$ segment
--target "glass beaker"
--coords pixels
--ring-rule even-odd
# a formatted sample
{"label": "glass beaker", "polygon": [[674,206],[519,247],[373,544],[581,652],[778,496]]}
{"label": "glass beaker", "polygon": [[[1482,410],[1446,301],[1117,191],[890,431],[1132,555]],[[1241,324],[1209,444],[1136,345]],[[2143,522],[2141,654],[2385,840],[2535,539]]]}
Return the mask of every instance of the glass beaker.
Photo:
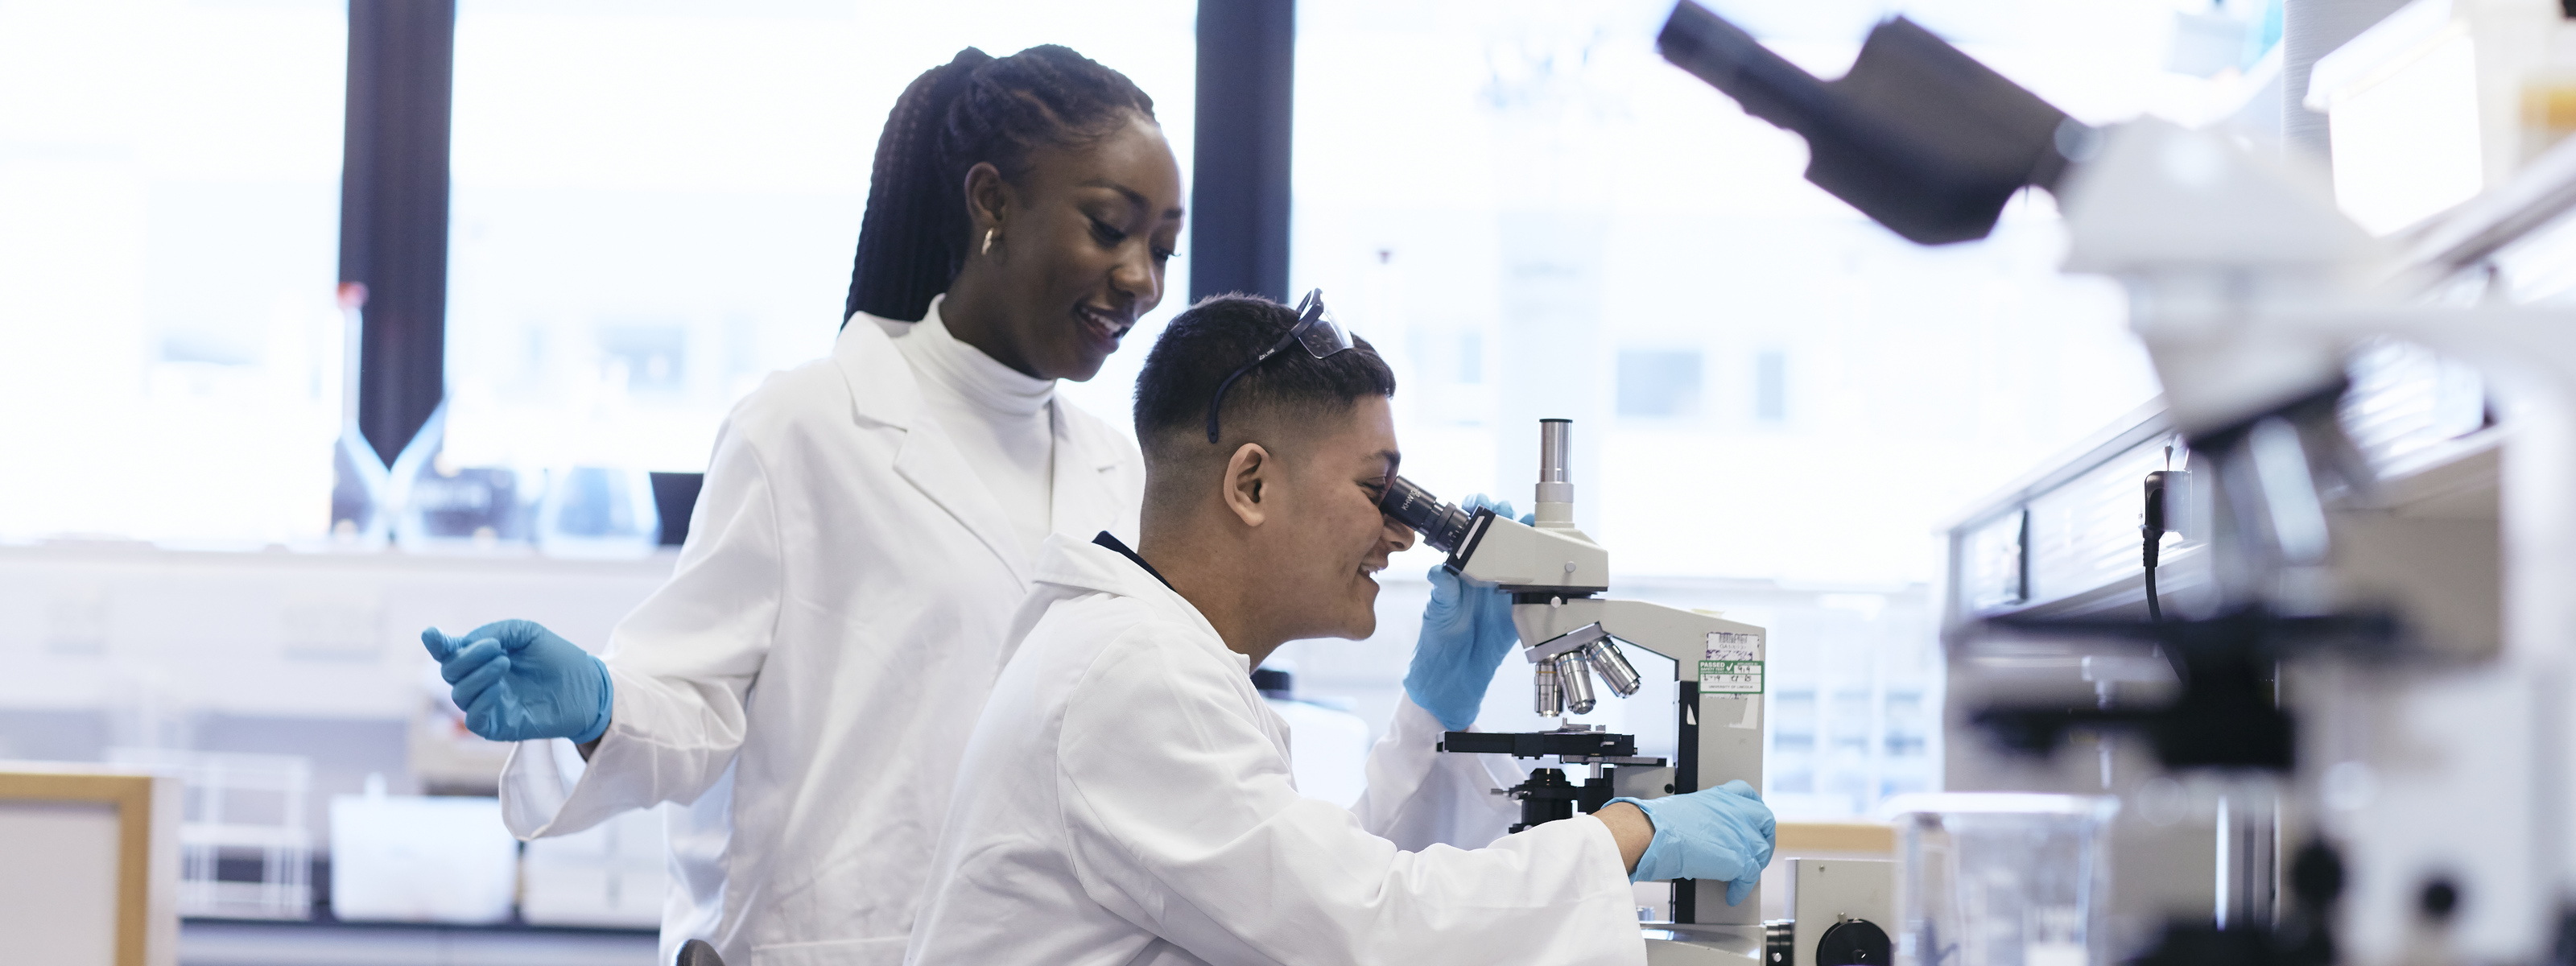
{"label": "glass beaker", "polygon": [[1887,803],[1898,835],[1897,966],[2095,966],[2108,960],[2104,918],[2108,902],[2108,831],[2119,802],[2109,797],[2000,793],[1944,793],[1901,796]]}

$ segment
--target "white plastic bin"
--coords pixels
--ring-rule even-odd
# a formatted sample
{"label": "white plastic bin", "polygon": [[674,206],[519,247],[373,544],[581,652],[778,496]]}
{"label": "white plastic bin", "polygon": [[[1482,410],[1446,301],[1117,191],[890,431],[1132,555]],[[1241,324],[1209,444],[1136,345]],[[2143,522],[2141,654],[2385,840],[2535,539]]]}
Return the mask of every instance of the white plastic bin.
{"label": "white plastic bin", "polygon": [[335,796],[331,802],[331,895],[334,916],[340,920],[472,924],[505,923],[510,917],[518,871],[518,842],[505,830],[497,798],[367,795]]}

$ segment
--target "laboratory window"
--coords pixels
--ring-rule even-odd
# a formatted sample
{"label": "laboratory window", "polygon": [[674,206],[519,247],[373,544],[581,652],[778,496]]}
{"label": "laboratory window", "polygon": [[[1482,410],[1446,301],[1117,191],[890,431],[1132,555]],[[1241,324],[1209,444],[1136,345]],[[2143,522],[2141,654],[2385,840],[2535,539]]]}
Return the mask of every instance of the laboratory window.
{"label": "laboratory window", "polygon": [[53,538],[138,538],[201,547],[251,547],[318,536],[328,524],[332,444],[340,424],[343,322],[335,306],[347,20],[338,3],[154,4],[100,2],[0,4],[0,92],[0,169],[0,412],[13,415],[0,423],[0,542]]}
{"label": "laboratory window", "polygon": [[1759,422],[1773,424],[1785,422],[1788,417],[1788,366],[1786,353],[1779,350],[1765,350],[1755,354],[1752,384],[1754,389],[1753,416]]}
{"label": "laboratory window", "polygon": [[[461,0],[457,11],[445,450],[454,463],[560,474],[573,465],[678,472],[702,470],[727,410],[772,373],[827,355],[838,332],[877,137],[896,97],[916,76],[971,44],[999,57],[1039,43],[1063,44],[1126,74],[1149,94],[1187,182],[1195,87],[1194,5],[1186,0],[1140,0],[1106,22],[1077,6],[1028,0],[922,5],[775,2],[744,4],[515,3]],[[1135,370],[1164,320],[1187,304],[1187,259],[1171,262],[1162,307],[1141,322],[1097,378],[1059,391],[1122,430]]]}
{"label": "laboratory window", "polygon": [[[2015,203],[1991,239],[1929,249],[1899,239],[1805,180],[1806,147],[1796,136],[1746,114],[1656,53],[1654,38],[1672,0],[1616,0],[1578,4],[1299,0],[1289,279],[1296,291],[1322,286],[1360,334],[1415,354],[1394,404],[1409,477],[1471,492],[1526,494],[1538,418],[1574,419],[1576,447],[1577,521],[1613,550],[1621,574],[1793,580],[1809,587],[1928,582],[1940,565],[1919,538],[1951,513],[2156,393],[2113,282],[2061,273],[2063,232],[2052,206]],[[1901,6],[1933,31],[1964,37],[2049,101],[2083,106],[2088,123],[2134,116],[2183,80],[2163,71],[2164,34],[2136,29],[2138,0],[2078,4],[2045,18],[2014,17],[1981,0],[1929,0]],[[1788,45],[1833,77],[1888,4],[1714,4],[1760,38]],[[1848,482],[1908,460],[1963,472],[1860,505],[1848,496]],[[1482,392],[1457,392],[1477,358]]]}
{"label": "laboratory window", "polygon": [[1695,350],[1620,350],[1617,359],[1616,397],[1618,416],[1669,419],[1699,415],[1702,375],[1702,356]]}

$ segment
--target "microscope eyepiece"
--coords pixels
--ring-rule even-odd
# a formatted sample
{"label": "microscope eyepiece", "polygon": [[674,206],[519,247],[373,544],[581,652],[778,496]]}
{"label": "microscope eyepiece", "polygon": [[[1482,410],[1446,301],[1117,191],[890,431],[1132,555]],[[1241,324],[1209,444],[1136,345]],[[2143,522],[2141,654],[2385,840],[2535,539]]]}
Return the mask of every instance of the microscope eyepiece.
{"label": "microscope eyepiece", "polygon": [[1424,543],[1446,553],[1454,553],[1459,543],[1466,535],[1473,517],[1455,506],[1442,501],[1411,481],[1398,476],[1393,482],[1381,502],[1381,512],[1416,531]]}

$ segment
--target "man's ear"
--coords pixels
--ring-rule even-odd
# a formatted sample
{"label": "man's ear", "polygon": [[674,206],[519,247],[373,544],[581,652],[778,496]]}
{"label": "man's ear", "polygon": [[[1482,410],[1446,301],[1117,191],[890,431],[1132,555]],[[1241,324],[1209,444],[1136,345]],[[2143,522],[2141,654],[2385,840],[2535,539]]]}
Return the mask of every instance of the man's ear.
{"label": "man's ear", "polygon": [[1258,526],[1263,523],[1270,508],[1264,501],[1279,465],[1265,449],[1257,443],[1245,443],[1238,448],[1229,460],[1222,478],[1223,496],[1227,508],[1247,526]]}

